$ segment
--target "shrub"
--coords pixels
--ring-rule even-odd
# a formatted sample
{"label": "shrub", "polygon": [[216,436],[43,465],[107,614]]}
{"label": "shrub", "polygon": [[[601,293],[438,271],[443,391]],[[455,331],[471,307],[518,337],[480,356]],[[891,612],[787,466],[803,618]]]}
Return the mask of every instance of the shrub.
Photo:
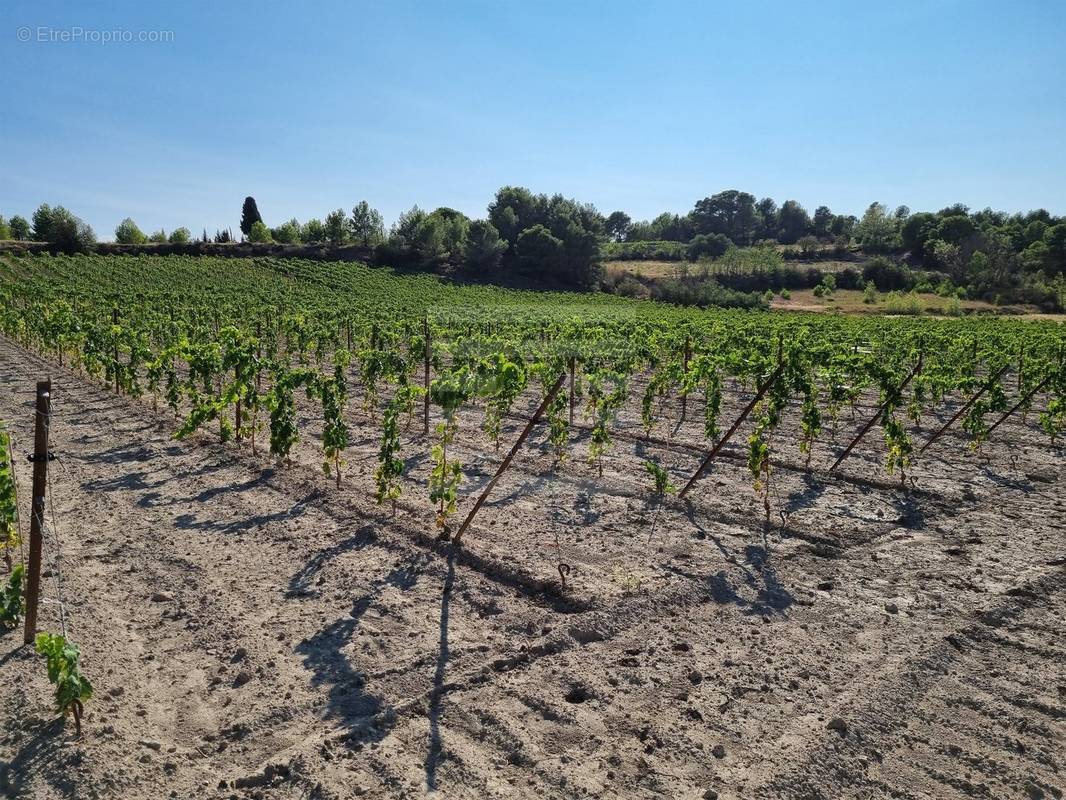
{"label": "shrub", "polygon": [[662,241],[651,240],[647,241],[617,242],[605,242],[600,245],[602,259],[608,260],[656,260],[679,261],[684,260],[688,254],[688,247],[685,243],[676,241]]}
{"label": "shrub", "polygon": [[791,299],[791,291],[787,288],[782,288],[780,292],[780,297],[785,300]]}
{"label": "shrub", "polygon": [[702,257],[718,258],[725,254],[732,244],[728,238],[721,234],[700,234],[691,239],[687,248],[687,255],[690,260],[696,260]]}
{"label": "shrub", "polygon": [[903,290],[911,288],[914,284],[914,277],[909,269],[884,257],[879,257],[869,260],[863,270],[863,278],[868,282],[873,282],[879,291]]}
{"label": "shrub", "polygon": [[650,295],[648,289],[638,280],[632,276],[627,275],[620,280],[614,287],[614,292],[619,295],[634,298],[646,298]]}
{"label": "shrub", "polygon": [[910,292],[905,294],[898,291],[893,291],[886,297],[885,306],[886,313],[896,315],[921,315],[924,310],[924,306],[920,298],[917,294]]}
{"label": "shrub", "polygon": [[863,303],[868,304],[872,304],[876,303],[878,294],[874,284],[869,282],[865,287],[863,294]]}
{"label": "shrub", "polygon": [[252,224],[248,237],[248,240],[253,243],[268,243],[273,241],[271,233],[268,227],[261,221],[257,221]]}

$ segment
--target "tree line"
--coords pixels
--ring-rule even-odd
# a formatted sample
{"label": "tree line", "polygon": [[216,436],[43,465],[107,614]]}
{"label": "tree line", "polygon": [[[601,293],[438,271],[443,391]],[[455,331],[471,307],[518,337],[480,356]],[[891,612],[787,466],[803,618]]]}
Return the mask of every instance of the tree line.
{"label": "tree line", "polygon": [[[512,273],[532,275],[565,286],[592,288],[600,285],[603,251],[663,252],[693,260],[722,258],[729,249],[771,243],[786,246],[786,252],[814,257],[826,248],[892,257],[903,267],[942,273],[977,296],[1038,294],[1066,280],[1066,218],[1054,216],[1044,209],[1013,214],[986,209],[974,212],[961,203],[932,212],[912,212],[904,205],[892,210],[874,201],[860,217],[835,213],[825,204],[811,214],[795,199],[781,203],[732,188],[697,201],[687,214],[663,213],[649,221],[634,221],[622,210],[602,215],[593,205],[558,195],[536,194],[523,187],[505,186],[494,195],[484,219],[475,219],[446,206],[428,212],[415,205],[386,230],[382,215],[364,199],[348,211],[340,209],[302,223],[295,218],[274,227],[267,226],[253,197],[243,200],[240,225],[241,239],[248,242],[361,247],[373,252],[376,261],[404,268],[466,273],[486,280]],[[66,209],[42,204],[28,221],[19,215],[0,221],[0,237],[48,242],[67,251],[90,249],[96,240],[91,228]],[[127,244],[158,242],[184,244],[195,240],[186,227],[146,234],[128,217],[115,228],[116,241]],[[199,241],[222,243],[236,241],[233,232],[225,228],[210,237],[205,229]]]}

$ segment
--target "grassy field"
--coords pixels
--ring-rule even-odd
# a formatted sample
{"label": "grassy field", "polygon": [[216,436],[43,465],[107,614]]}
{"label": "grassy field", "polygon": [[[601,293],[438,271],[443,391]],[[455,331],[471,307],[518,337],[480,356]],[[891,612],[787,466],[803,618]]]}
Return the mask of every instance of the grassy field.
{"label": "grassy field", "polygon": [[[855,314],[901,314],[899,306],[893,304],[886,293],[878,293],[875,303],[864,303],[864,292],[856,290],[837,290],[830,296],[816,297],[813,290],[792,290],[788,300],[776,295],[771,304],[771,310]],[[998,306],[982,300],[959,300],[957,309],[964,315],[977,314],[1022,316],[1028,318],[1050,319],[1060,321],[1066,320],[1066,314],[1042,314],[1035,307],[1023,305]],[[903,295],[903,302],[921,310],[922,314],[942,316],[954,315],[950,300],[933,293]]]}

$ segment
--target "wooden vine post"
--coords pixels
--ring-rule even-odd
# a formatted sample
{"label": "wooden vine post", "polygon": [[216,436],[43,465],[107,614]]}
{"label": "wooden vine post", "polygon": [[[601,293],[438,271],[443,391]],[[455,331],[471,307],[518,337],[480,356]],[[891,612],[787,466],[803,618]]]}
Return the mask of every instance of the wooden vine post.
{"label": "wooden vine post", "polygon": [[[687,379],[689,364],[692,354],[692,347],[691,336],[687,336],[684,347],[683,356],[683,381]],[[683,388],[681,396],[681,415],[680,422],[683,424],[686,418],[687,410],[687,392]]]}
{"label": "wooden vine post", "polygon": [[574,423],[574,418],[576,391],[575,378],[575,357],[571,356],[569,360],[569,425],[572,430]]}
{"label": "wooden vine post", "polygon": [[30,536],[27,580],[25,594],[25,644],[32,644],[36,634],[40,587],[44,517],[47,482],[47,473],[49,454],[50,402],[51,380],[47,379],[36,384],[34,453],[30,458],[33,463]]}
{"label": "wooden vine post", "polygon": [[[880,405],[875,413],[867,422],[829,470],[831,472],[837,468],[881,417],[891,399],[887,397]],[[919,357],[916,365],[898,388],[897,393],[902,393],[910,383],[914,377],[920,373],[923,361],[923,354],[919,352]]]}
{"label": "wooden vine post", "polygon": [[429,319],[427,314],[424,320],[423,330],[424,334],[424,381],[423,434],[428,436],[429,432],[430,404],[430,375],[431,345]]}
{"label": "wooden vine post", "polygon": [[453,542],[458,545],[464,532],[468,528],[474,517],[486,500],[499,479],[509,466],[514,457],[533,429],[551,402],[561,389],[566,378],[566,374],[562,373],[558,378],[528,422],[517,440],[505,457],[494,475],[490,480],[455,535]]}
{"label": "wooden vine post", "polygon": [[956,421],[971,408],[976,401],[987,391],[988,391],[1007,369],[1009,365],[1005,365],[974,394],[937,432],[933,434],[927,442],[919,449],[919,454],[923,453],[929,447]]}
{"label": "wooden vine post", "polygon": [[756,394],[744,409],[741,414],[726,433],[715,445],[686,484],[679,493],[678,497],[684,497],[724,446],[731,438],[747,418],[758,403],[778,378],[784,369],[785,364],[781,361],[772,374],[758,389]]}
{"label": "wooden vine post", "polygon": [[[117,337],[115,337],[113,345],[114,390],[116,394],[120,393],[119,372],[119,354]],[[118,327],[119,313],[117,307],[112,310],[112,321],[113,327]]]}

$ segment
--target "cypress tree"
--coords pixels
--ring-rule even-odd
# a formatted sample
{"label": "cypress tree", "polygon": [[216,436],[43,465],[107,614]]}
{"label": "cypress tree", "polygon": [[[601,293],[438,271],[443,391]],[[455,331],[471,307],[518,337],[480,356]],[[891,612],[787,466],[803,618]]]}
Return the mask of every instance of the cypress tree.
{"label": "cypress tree", "polygon": [[258,210],[256,202],[253,197],[249,196],[244,199],[240,224],[240,228],[242,232],[246,237],[250,235],[252,227],[256,222],[263,222],[262,218]]}

